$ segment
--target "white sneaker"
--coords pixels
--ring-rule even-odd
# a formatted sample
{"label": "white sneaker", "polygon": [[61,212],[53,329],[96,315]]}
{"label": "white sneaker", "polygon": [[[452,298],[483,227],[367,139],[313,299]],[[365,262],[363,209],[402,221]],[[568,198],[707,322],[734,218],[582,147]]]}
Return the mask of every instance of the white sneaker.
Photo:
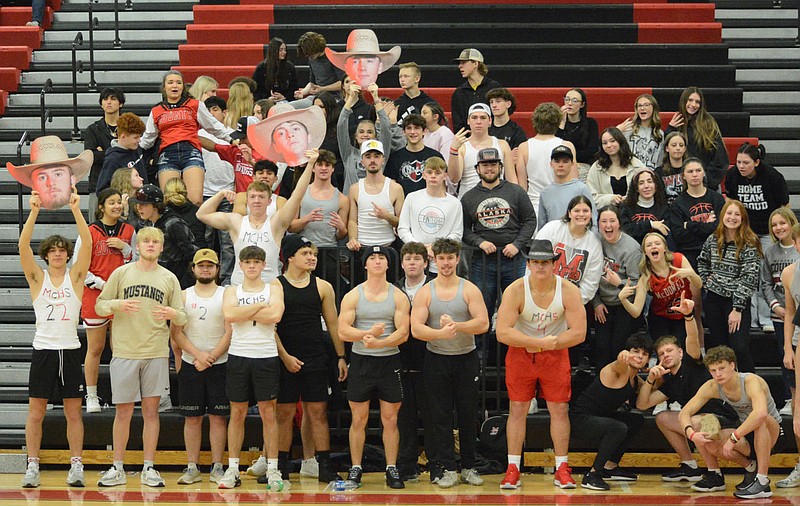
{"label": "white sneaker", "polygon": [[655,406],[653,410],[653,414],[654,416],[661,412],[665,411],[669,408],[668,407],[667,401],[664,401]]}
{"label": "white sneaker", "polygon": [[777,482],[776,485],[779,488],[794,488],[800,486],[800,465],[799,463],[792,471],[789,476]]}
{"label": "white sneaker", "polygon": [[246,470],[246,474],[250,476],[256,476],[256,477],[265,475],[267,472],[267,462],[266,458],[262,454],[257,460],[253,461],[251,466]]}
{"label": "white sneaker", "polygon": [[104,474],[98,482],[98,487],[111,487],[126,484],[127,480],[124,472],[118,470],[113,466],[108,470]]}
{"label": "white sneaker", "polygon": [[22,482],[22,488],[36,488],[40,486],[40,474],[39,465],[33,462],[29,462],[27,467],[25,475]]}
{"label": "white sneaker", "polygon": [[458,475],[456,471],[443,470],[443,476],[438,480],[437,485],[441,488],[451,488],[458,484]]}
{"label": "white sneaker", "polygon": [[310,458],[302,460],[299,474],[302,476],[312,477],[316,478],[319,477],[319,466],[318,462],[315,457]]}
{"label": "white sneaker", "polygon": [[528,408],[528,413],[529,415],[536,414],[538,411],[538,402],[536,398],[533,398],[530,403],[529,410]]}
{"label": "white sneaker", "polygon": [[290,485],[288,480],[283,480],[282,476],[280,471],[276,469],[269,471],[268,478],[268,482],[267,489],[272,492],[280,492],[284,490],[288,490]]}
{"label": "white sneaker", "polygon": [[202,480],[201,473],[199,469],[195,467],[193,468],[189,468],[187,467],[177,482],[179,484],[191,484],[203,481]]}
{"label": "white sneaker", "polygon": [[41,24],[37,21],[31,21],[26,23],[26,26],[32,26],[39,27],[40,25]]}
{"label": "white sneaker", "polygon": [[682,405],[678,402],[676,401],[669,404],[669,410],[672,411],[680,412],[682,408]]}
{"label": "white sneaker", "polygon": [[462,469],[461,474],[461,481],[470,485],[477,486],[481,486],[484,484],[484,480],[480,476],[476,470],[473,468],[471,469]]}
{"label": "white sneaker", "polygon": [[158,412],[161,413],[166,412],[170,412],[174,409],[169,395],[165,395],[160,398],[159,403]]}
{"label": "white sneaker", "polygon": [[99,396],[92,394],[88,394],[86,397],[86,413],[98,413],[102,411],[102,409]]}
{"label": "white sneaker", "polygon": [[165,483],[159,472],[152,467],[150,467],[147,469],[142,471],[140,475],[140,480],[142,485],[153,487],[164,487]]}
{"label": "white sneaker", "polygon": [[241,485],[241,482],[238,469],[229,466],[225,472],[222,478],[217,482],[219,489],[232,489]]}
{"label": "white sneaker", "polygon": [[82,463],[72,464],[68,473],[67,482],[68,486],[79,487],[85,487],[84,469]]}
{"label": "white sneaker", "polygon": [[784,406],[779,412],[782,416],[792,416],[793,414],[792,405],[791,401],[786,401],[785,405]]}
{"label": "white sneaker", "polygon": [[221,481],[224,476],[224,469],[221,463],[215,463],[212,467],[210,473],[210,481],[217,484]]}

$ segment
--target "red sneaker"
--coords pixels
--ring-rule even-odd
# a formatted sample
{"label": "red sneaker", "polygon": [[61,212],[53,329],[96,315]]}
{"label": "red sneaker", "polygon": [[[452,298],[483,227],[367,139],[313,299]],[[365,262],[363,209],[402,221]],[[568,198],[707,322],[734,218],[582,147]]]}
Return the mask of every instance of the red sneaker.
{"label": "red sneaker", "polygon": [[516,464],[509,464],[504,478],[500,484],[500,489],[518,489],[521,485],[520,472]]}
{"label": "red sneaker", "polygon": [[558,468],[555,473],[554,481],[554,485],[562,489],[573,489],[577,487],[575,480],[571,477],[571,469],[565,461]]}

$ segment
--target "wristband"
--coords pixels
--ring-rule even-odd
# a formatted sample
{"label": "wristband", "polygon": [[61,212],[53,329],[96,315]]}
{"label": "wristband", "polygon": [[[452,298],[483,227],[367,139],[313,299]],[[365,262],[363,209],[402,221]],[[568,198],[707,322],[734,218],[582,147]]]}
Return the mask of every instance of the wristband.
{"label": "wristband", "polygon": [[684,320],[687,321],[692,321],[696,318],[695,317],[693,314],[689,316],[685,315],[684,316]]}
{"label": "wristband", "polygon": [[684,430],[685,436],[688,430],[689,429],[693,428],[692,425],[686,425],[684,428]]}
{"label": "wristband", "polygon": [[692,435],[687,438],[691,441],[693,441],[693,437],[696,433],[696,431],[693,431]]}
{"label": "wristband", "polygon": [[773,310],[774,310],[775,307],[779,305],[779,303],[776,299],[776,301],[773,301],[770,305],[770,309]]}
{"label": "wristband", "polygon": [[652,386],[656,385],[655,384],[655,381],[651,382],[647,380],[645,380],[646,383]]}
{"label": "wristband", "polygon": [[625,287],[625,283],[621,282],[621,283],[617,285],[617,288],[621,290],[622,289]]}
{"label": "wristband", "polygon": [[340,355],[339,354],[338,359],[342,360],[346,360],[346,356],[344,355]]}
{"label": "wristband", "polygon": [[459,153],[459,151],[457,150],[450,149],[450,155],[453,156],[457,156]]}
{"label": "wristband", "polygon": [[740,438],[736,431],[735,430],[731,433],[730,438],[730,440],[735,444],[739,442]]}

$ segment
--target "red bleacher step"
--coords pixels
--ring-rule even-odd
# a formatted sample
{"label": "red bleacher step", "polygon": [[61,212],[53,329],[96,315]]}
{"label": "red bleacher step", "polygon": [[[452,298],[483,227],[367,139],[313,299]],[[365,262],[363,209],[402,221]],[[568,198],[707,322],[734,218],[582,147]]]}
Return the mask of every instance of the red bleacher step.
{"label": "red bleacher step", "polygon": [[645,3],[638,3],[633,5],[633,21],[637,23],[685,23],[689,22],[698,23],[713,23],[715,20],[715,5],[711,3],[699,4],[681,3],[667,4]]}
{"label": "red bleacher step", "polygon": [[0,89],[5,90],[9,92],[13,92],[17,90],[20,80],[21,71],[17,68],[9,67],[0,67]]}
{"label": "red bleacher step", "polygon": [[[669,0],[503,0],[499,1],[483,0],[458,0],[462,4],[484,4],[488,5],[507,4],[624,4],[665,4]],[[353,0],[240,0],[241,5],[258,5],[263,4],[286,5],[296,5],[309,4],[313,5],[324,4],[354,4]],[[412,5],[423,4],[449,4],[454,3],[453,0],[372,0],[372,4]]]}
{"label": "red bleacher step", "polygon": [[8,102],[8,93],[4,90],[0,89],[0,116],[3,115]]}
{"label": "red bleacher step", "polygon": [[260,4],[258,5],[197,5],[193,6],[194,21],[197,24],[230,24],[235,25],[243,23],[274,23],[273,4]]}
{"label": "red bleacher step", "polygon": [[32,49],[27,46],[0,46],[0,62],[5,66],[10,67],[14,67],[21,70],[27,70],[30,65],[32,54]]}
{"label": "red bleacher step", "polygon": [[265,58],[265,44],[182,44],[178,46],[180,64],[187,66],[208,66],[216,64],[230,63],[234,62],[238,65],[255,65]]}
{"label": "red bleacher step", "polygon": [[222,86],[226,86],[230,81],[236,77],[243,76],[252,77],[254,66],[217,67],[197,66],[188,66],[178,65],[171,68],[180,71],[183,75],[186,82],[192,82],[202,75],[207,75],[214,78]]}
{"label": "red bleacher step", "polygon": [[681,43],[712,44],[721,43],[722,39],[721,35],[722,27],[721,23],[638,23],[638,43]]}
{"label": "red bleacher step", "polygon": [[[27,22],[30,22],[32,17],[32,7],[0,7],[0,26],[25,26]],[[42,26],[44,29],[48,29],[52,26],[53,12],[53,8],[46,6]]]}
{"label": "red bleacher step", "polygon": [[43,35],[43,31],[39,27],[15,26],[0,26],[0,46],[27,46],[33,49],[37,49],[40,47]]}
{"label": "red bleacher step", "polygon": [[229,25],[219,24],[191,24],[186,26],[188,44],[224,44],[228,43],[249,44],[265,43],[269,41],[269,24],[246,24],[236,25],[234,28]]}

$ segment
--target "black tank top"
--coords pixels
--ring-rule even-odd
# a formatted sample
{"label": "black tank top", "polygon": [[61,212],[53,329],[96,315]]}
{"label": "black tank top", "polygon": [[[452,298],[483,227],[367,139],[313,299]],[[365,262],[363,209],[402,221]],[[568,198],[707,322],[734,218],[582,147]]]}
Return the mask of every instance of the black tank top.
{"label": "black tank top", "polygon": [[572,407],[573,412],[598,416],[609,416],[624,404],[627,400],[634,400],[635,390],[628,379],[623,387],[616,389],[609,388],[602,384],[599,375],[590,385],[578,398]]}
{"label": "black tank top", "polygon": [[287,353],[296,357],[302,361],[313,358],[322,357],[326,355],[325,341],[326,337],[321,325],[321,300],[317,286],[317,277],[311,273],[308,285],[303,288],[296,288],[282,275],[277,278],[283,286],[285,310],[283,316],[277,326],[278,335]]}

